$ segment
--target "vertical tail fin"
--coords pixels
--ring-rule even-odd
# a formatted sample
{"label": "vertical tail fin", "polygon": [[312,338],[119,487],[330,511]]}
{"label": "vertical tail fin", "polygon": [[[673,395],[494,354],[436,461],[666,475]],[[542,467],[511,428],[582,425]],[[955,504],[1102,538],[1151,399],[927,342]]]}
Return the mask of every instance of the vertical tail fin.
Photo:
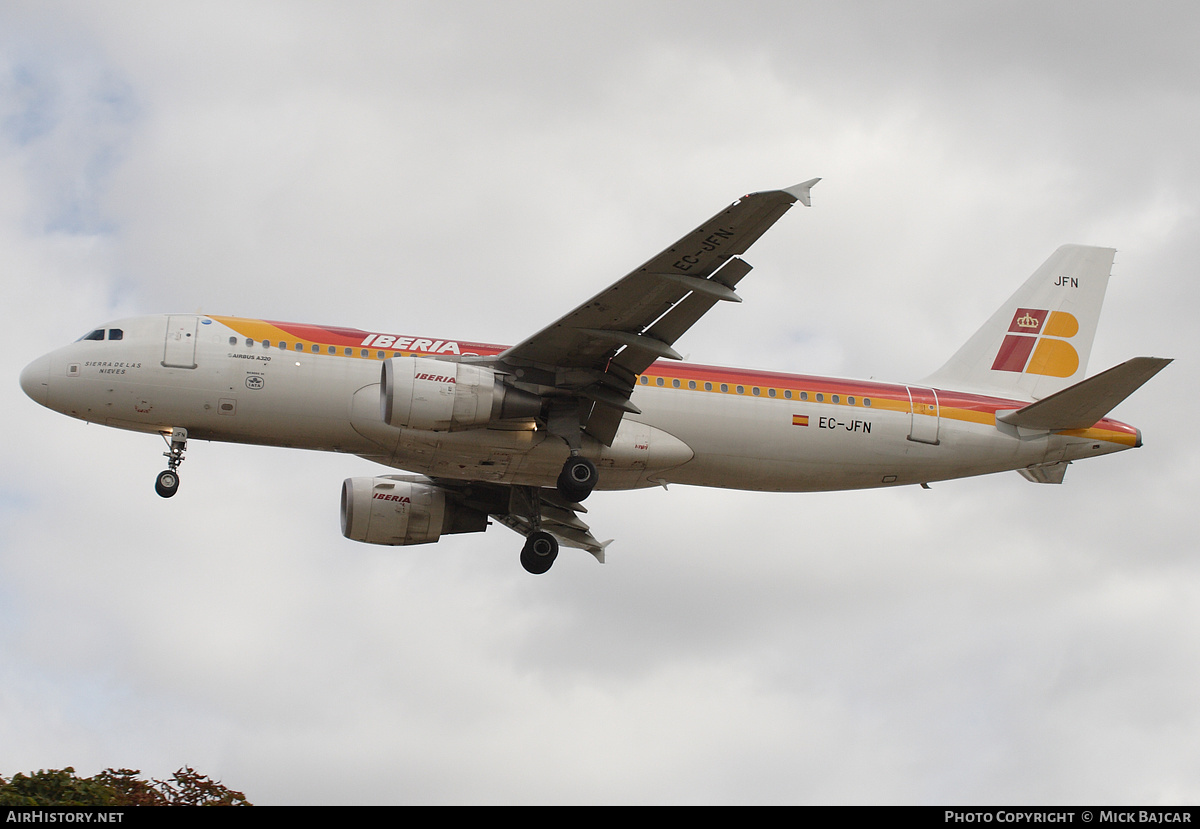
{"label": "vertical tail fin", "polygon": [[922,383],[930,386],[1028,399],[1040,399],[1083,380],[1116,250],[1067,244],[1056,251],[947,363]]}

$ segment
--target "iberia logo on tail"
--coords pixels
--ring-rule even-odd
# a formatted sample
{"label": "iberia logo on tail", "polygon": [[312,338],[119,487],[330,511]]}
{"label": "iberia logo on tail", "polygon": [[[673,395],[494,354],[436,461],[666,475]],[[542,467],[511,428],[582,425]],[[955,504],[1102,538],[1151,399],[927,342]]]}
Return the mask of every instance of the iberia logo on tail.
{"label": "iberia logo on tail", "polygon": [[996,370],[1060,377],[1071,377],[1079,369],[1079,355],[1069,341],[1079,332],[1079,323],[1075,316],[1067,312],[1036,309],[1017,308],[991,369]]}

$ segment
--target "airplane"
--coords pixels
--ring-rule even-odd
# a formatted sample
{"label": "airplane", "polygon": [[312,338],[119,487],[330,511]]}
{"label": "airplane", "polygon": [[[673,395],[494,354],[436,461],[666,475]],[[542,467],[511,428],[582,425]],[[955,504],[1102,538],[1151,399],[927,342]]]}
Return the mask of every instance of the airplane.
{"label": "airplane", "polygon": [[519,561],[533,575],[548,572],[562,545],[585,550],[604,563],[606,547],[580,517],[591,492],[680,484],[762,491],[824,491],[912,485],[1011,470],[1036,483],[1061,483],[1070,462],[1142,446],[1141,431],[1106,415],[1172,360],[1136,357],[1089,378],[1085,372],[1116,250],[1076,245],[1061,246],[938,371],[917,383],[884,383],[687,363],[673,346],[713,305],[742,301],[735,289],[752,268],[741,255],[797,202],[810,208],[813,179],[792,187],[746,195],[580,306],[513,346],[327,326],[198,314],[145,316],[113,321],[30,363],[19,376],[25,394],[43,406],[85,421],[163,436],[168,464],[154,485],[161,497],[174,497],[189,439],[221,441],[350,453],[407,473],[348,478],[341,488],[340,518],[344,537],[369,544],[410,545],[436,542],[443,534],[483,532],[493,519],[526,537]]}

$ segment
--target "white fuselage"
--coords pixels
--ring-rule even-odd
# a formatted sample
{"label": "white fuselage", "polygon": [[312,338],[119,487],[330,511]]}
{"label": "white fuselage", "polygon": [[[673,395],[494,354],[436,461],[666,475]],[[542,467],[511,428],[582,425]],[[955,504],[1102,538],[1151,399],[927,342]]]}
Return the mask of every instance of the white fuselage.
{"label": "white fuselage", "polygon": [[[167,433],[182,428],[193,438],[351,453],[394,467],[435,477],[551,487],[569,451],[564,441],[529,423],[440,433],[386,425],[380,414],[380,361],[396,355],[436,353],[445,360],[479,345],[396,337],[416,352],[345,345],[364,331],[304,327],[300,335],[262,336],[262,329],[285,325],[255,320],[184,315],[142,317],[109,323],[103,339],[79,341],[36,360],[21,374],[22,387],[40,404],[83,420],[130,430]],[[1079,459],[1141,445],[1137,429],[1110,420],[1069,432],[1027,432],[997,422],[995,412],[1019,408],[1024,402],[908,386],[733,369],[660,361],[642,375],[631,399],[641,414],[626,414],[611,447],[585,438],[582,452],[600,468],[599,489],[628,489],[670,482],[763,491],[821,491],[921,483]]]}

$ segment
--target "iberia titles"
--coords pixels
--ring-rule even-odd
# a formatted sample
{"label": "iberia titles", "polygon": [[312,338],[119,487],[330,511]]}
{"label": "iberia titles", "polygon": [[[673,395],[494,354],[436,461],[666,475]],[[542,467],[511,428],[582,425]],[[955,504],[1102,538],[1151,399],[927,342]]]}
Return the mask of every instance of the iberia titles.
{"label": "iberia titles", "polygon": [[361,342],[360,346],[432,353],[461,355],[459,344],[455,341],[432,340],[384,334],[370,334]]}

